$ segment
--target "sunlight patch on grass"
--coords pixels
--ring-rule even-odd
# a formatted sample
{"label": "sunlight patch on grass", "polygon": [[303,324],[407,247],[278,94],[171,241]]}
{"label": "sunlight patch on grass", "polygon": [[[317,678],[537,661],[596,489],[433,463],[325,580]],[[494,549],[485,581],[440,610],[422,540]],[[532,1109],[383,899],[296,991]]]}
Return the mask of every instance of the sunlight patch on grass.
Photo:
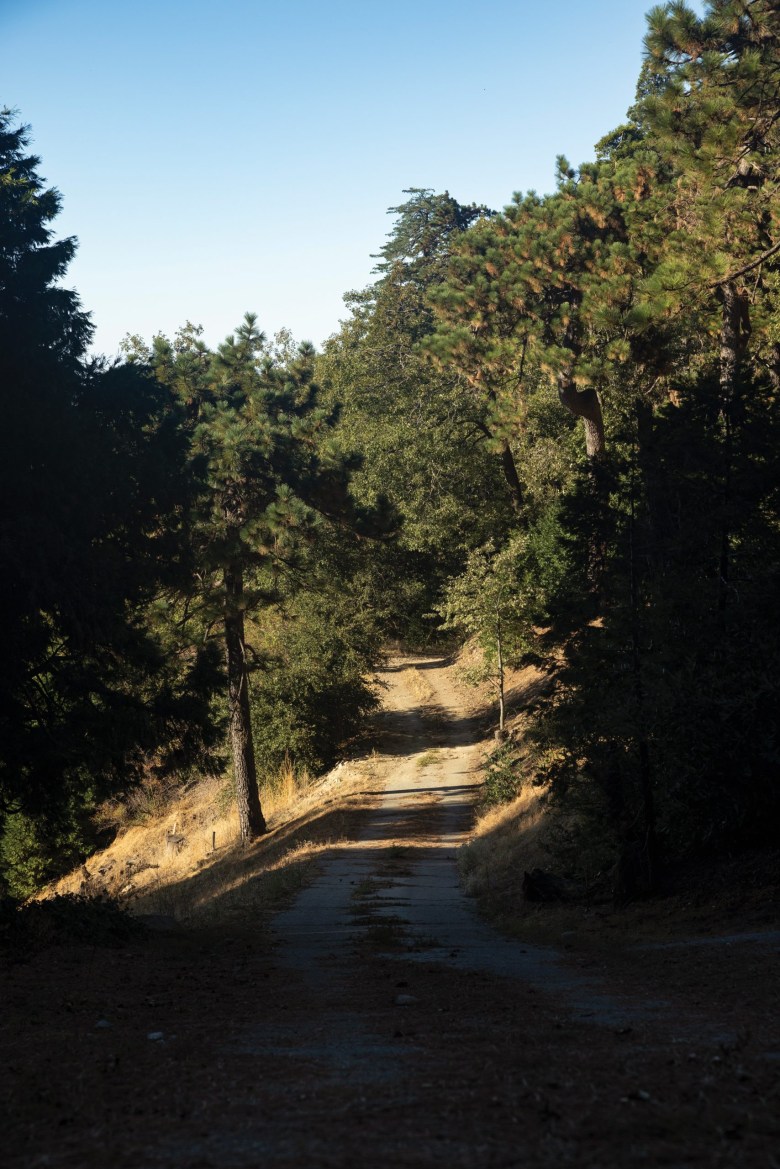
{"label": "sunlight patch on grass", "polygon": [[542,839],[545,817],[542,794],[538,788],[523,789],[512,801],[491,808],[478,818],[472,839],[459,853],[459,864],[466,891],[475,896],[519,895],[524,871],[543,866],[548,858]]}
{"label": "sunlight patch on grass", "polygon": [[291,766],[284,767],[260,791],[269,832],[248,848],[242,848],[231,780],[225,776],[211,777],[177,790],[169,797],[160,814],[153,815],[147,800],[143,816],[122,823],[112,844],[46,891],[43,896],[59,893],[109,894],[136,912],[165,914],[181,921],[203,915],[267,909],[282,903],[311,879],[321,855],[344,843],[356,814],[371,801],[364,793],[368,782],[365,768],[356,764],[342,764],[318,782],[296,776]]}
{"label": "sunlight patch on grass", "polygon": [[423,769],[437,764],[441,762],[440,754],[436,749],[432,749],[419,756],[416,762],[416,767],[419,769]]}

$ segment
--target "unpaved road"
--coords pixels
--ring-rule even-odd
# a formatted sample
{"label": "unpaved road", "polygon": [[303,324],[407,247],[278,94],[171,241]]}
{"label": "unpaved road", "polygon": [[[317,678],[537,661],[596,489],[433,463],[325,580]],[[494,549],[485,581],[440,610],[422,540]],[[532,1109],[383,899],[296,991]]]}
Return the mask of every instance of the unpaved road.
{"label": "unpaved road", "polygon": [[[501,939],[479,921],[459,889],[454,853],[471,824],[478,729],[450,682],[446,663],[430,658],[398,660],[383,675],[388,688],[380,751],[370,765],[376,800],[359,839],[324,864],[320,878],[265,930],[256,928],[172,932],[113,951],[78,948],[34,955],[7,975],[3,999],[1,1107],[7,1112],[0,1162],[13,1167],[312,1166],[583,1166],[780,1165],[778,1004],[771,973],[778,945],[761,940],[736,946],[622,954],[613,966],[607,951],[567,955]],[[748,970],[750,999],[739,990]]]}
{"label": "unpaved road", "polygon": [[663,1004],[620,1003],[565,966],[556,951],[503,938],[481,920],[461,889],[457,866],[457,849],[468,839],[479,780],[480,720],[463,712],[463,694],[454,689],[447,658],[410,656],[392,661],[382,675],[386,687],[380,757],[373,769],[380,799],[353,847],[327,863],[321,876],[275,923],[279,962],[320,986],[346,963],[349,971],[355,942],[393,943],[387,948],[406,961],[429,962],[516,978],[537,990],[555,990],[573,1016],[622,1027],[661,1008]]}

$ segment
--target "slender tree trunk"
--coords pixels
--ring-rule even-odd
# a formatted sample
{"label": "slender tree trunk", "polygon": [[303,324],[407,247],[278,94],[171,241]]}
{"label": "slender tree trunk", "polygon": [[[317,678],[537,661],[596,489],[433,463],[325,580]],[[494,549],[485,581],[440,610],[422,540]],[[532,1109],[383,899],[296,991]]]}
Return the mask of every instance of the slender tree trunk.
{"label": "slender tree trunk", "polygon": [[229,703],[229,727],[232,752],[237,805],[242,843],[248,844],[266,831],[266,825],[261,808],[257,778],[251,725],[242,600],[243,596],[243,572],[240,564],[234,562],[225,570],[224,579],[226,599],[226,608],[224,621]]}
{"label": "slender tree trunk", "polygon": [[731,481],[733,454],[733,408],[736,390],[741,334],[742,308],[734,284],[730,282],[722,287],[722,309],[719,377],[721,398],[720,407],[724,430],[724,456],[722,498],[721,541],[719,560],[718,610],[722,615],[725,611],[728,598],[731,554],[730,508],[731,498]]}
{"label": "slender tree trunk", "polygon": [[640,788],[642,796],[645,837],[643,844],[643,857],[648,893],[655,890],[657,876],[657,836],[655,802],[653,790],[649,745],[644,730],[646,713],[642,664],[638,573],[636,547],[635,489],[632,475],[629,537],[630,541],[630,585],[632,664],[636,717]]}
{"label": "slender tree trunk", "polygon": [[499,731],[503,734],[505,727],[505,688],[503,652],[501,620],[499,615],[497,615],[497,661],[499,693]]}
{"label": "slender tree trunk", "polygon": [[[500,443],[500,455],[503,474],[508,488],[513,509],[519,516],[523,516],[523,489],[517,470],[516,464],[509,440],[505,438]],[[476,420],[475,424],[482,434],[491,442],[495,441],[495,436],[488,425],[483,420]],[[495,394],[491,394],[491,401],[495,403]]]}
{"label": "slender tree trunk", "polygon": [[501,457],[503,473],[509,490],[513,508],[517,514],[521,514],[523,510],[523,495],[522,486],[518,475],[513,453],[509,441],[504,439],[501,446]]}
{"label": "slender tree trunk", "polygon": [[573,414],[583,420],[587,454],[590,459],[598,458],[605,451],[605,438],[602,409],[598,393],[592,388],[578,390],[574,381],[570,374],[562,373],[558,375],[558,390],[560,402]]}
{"label": "slender tree trunk", "polygon": [[768,363],[768,370],[771,384],[775,392],[780,392],[780,341],[770,347],[770,355]]}

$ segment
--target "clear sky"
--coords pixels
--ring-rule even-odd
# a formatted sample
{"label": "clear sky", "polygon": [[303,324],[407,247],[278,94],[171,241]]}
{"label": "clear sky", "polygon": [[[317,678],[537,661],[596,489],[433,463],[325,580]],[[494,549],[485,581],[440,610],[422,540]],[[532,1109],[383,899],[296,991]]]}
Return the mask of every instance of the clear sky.
{"label": "clear sky", "polygon": [[65,198],[57,234],[78,236],[81,247],[65,282],[78,290],[97,327],[95,349],[113,355],[125,333],[172,333],[188,319],[204,325],[206,341],[214,345],[251,309],[269,335],[284,325],[320,345],[345,315],[343,292],[364,286],[392,222],[386,213],[409,186],[448,190],[459,200],[503,207],[516,189],[552,190],[555,156],[563,152],[574,164],[593,157],[593,143],[622,120],[634,94],[649,0],[365,0],[123,0],[0,0],[0,105],[15,107],[31,128],[42,173]]}

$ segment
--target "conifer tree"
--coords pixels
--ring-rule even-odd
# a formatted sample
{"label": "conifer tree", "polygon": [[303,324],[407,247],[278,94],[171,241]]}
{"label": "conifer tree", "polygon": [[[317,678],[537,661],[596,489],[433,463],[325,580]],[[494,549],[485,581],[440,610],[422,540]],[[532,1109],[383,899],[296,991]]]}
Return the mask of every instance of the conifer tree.
{"label": "conifer tree", "polygon": [[204,659],[197,654],[183,670],[172,668],[146,621],[147,607],[166,580],[170,584],[175,517],[181,506],[183,452],[169,395],[131,370],[112,369],[86,358],[92,327],[75,294],[60,283],[76,247],[73,239],[55,240],[52,225],[60,206],[60,195],[40,178],[37,159],[28,152],[29,133],[8,110],[0,114],[0,389],[4,421],[0,437],[0,486],[4,508],[0,532],[2,622],[0,633],[0,825],[8,817],[0,852],[8,857],[9,833],[15,834],[14,864],[24,888],[27,843],[41,851],[31,870],[46,875],[90,846],[89,814],[97,798],[127,787],[147,769],[191,760],[210,735],[210,721],[196,677]]}
{"label": "conifer tree", "polygon": [[187,325],[172,344],[162,337],[156,338],[150,351],[132,344],[136,357],[150,362],[158,378],[174,389],[187,414],[191,469],[196,481],[194,505],[189,520],[193,554],[190,590],[199,607],[198,620],[207,628],[218,628],[224,647],[229,729],[241,838],[247,844],[266,830],[260,801],[249,694],[252,652],[246,641],[246,615],[280,600],[284,581],[292,580],[302,543],[316,539],[316,528],[324,519],[354,526],[383,526],[381,517],[362,515],[353,506],[347,489],[353,461],[330,450],[328,439],[332,418],[317,402],[317,388],[313,380],[314,352],[310,345],[300,345],[293,359],[282,364],[271,354],[254,315],[247,313],[241,325],[212,353],[203,345],[197,329]]}
{"label": "conifer tree", "polygon": [[776,66],[780,50],[780,13],[772,0],[711,0],[702,18],[681,2],[658,6],[649,13],[646,43],[647,72],[654,82],[639,107],[660,153],[669,159],[676,172],[658,264],[646,284],[643,298],[645,315],[689,311],[696,304],[719,317],[719,367],[724,421],[730,427],[741,365],[749,348],[776,385],[780,385],[780,350],[777,320],[780,223],[777,194],[780,177],[780,77]]}
{"label": "conifer tree", "polygon": [[642,155],[631,127],[625,127],[619,140],[622,151],[603,149],[602,158],[575,171],[562,156],[558,161],[558,189],[551,196],[517,195],[501,216],[475,224],[454,247],[446,283],[432,294],[439,325],[428,346],[440,362],[456,366],[490,405],[491,425],[497,433],[512,426],[523,413],[523,399],[540,375],[554,383],[560,402],[583,423],[588,458],[597,459],[606,448],[601,392],[633,355],[624,323],[645,258],[633,245],[630,223],[634,203],[646,200],[652,192],[652,162]]}
{"label": "conifer tree", "polygon": [[[405,202],[388,210],[396,218],[387,242],[376,257],[379,278],[364,291],[347,295],[352,314],[318,360],[318,374],[328,399],[340,407],[336,435],[345,450],[357,450],[364,460],[353,480],[353,492],[367,505],[385,493],[402,515],[403,525],[396,545],[380,550],[375,558],[377,577],[387,576],[386,597],[394,597],[400,633],[412,614],[430,611],[438,586],[462,565],[464,554],[510,520],[515,490],[491,444],[482,404],[466,393],[458,373],[436,370],[419,346],[435,326],[427,292],[441,280],[459,236],[480,217],[491,215],[487,208],[460,204],[449,194],[410,188]],[[506,458],[515,474],[510,450]]]}

